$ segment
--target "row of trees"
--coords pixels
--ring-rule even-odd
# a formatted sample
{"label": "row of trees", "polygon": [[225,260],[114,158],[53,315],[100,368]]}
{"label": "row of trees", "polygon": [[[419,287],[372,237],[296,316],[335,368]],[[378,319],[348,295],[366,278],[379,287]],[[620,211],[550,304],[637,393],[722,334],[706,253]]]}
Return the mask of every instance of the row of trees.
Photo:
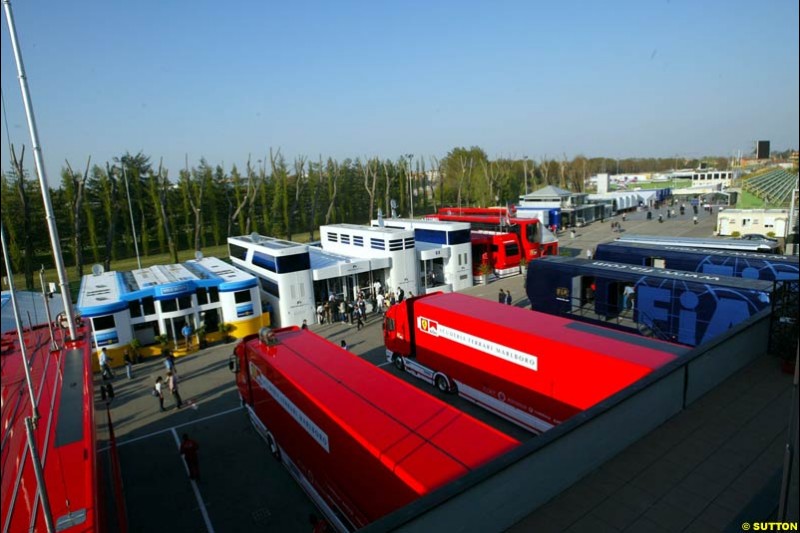
{"label": "row of trees", "polygon": [[[376,218],[378,209],[391,216],[391,200],[395,200],[398,217],[434,212],[439,206],[489,206],[516,200],[520,195],[550,184],[581,192],[588,177],[598,172],[635,172],[663,170],[677,166],[695,166],[699,162],[669,159],[616,159],[578,157],[567,159],[490,158],[480,147],[454,148],[444,158],[403,155],[393,160],[373,157],[339,160],[300,156],[288,161],[277,149],[261,159],[227,169],[209,164],[204,158],[190,168],[188,161],[172,180],[167,169],[143,153],[122,155],[100,165],[89,159],[78,169],[67,160],[60,171],[61,187],[50,190],[66,263],[74,266],[78,279],[83,275],[85,262],[103,263],[108,270],[112,260],[133,257],[137,243],[142,256],[167,252],[176,263],[178,250],[224,244],[228,236],[255,232],[292,239],[302,232],[312,241],[320,224],[344,222],[363,223]],[[24,146],[19,154],[12,146],[12,170],[2,175],[2,218],[8,237],[13,271],[24,273],[26,287],[33,288],[34,271],[41,265],[52,266],[38,181],[26,164]]]}

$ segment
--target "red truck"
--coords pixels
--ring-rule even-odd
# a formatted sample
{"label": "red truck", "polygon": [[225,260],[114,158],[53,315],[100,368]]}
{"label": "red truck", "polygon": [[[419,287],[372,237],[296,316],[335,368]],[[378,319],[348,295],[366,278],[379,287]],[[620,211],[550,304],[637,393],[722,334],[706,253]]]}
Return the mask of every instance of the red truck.
{"label": "red truck", "polygon": [[271,331],[265,328],[259,334],[245,337],[235,349],[231,362],[240,394],[254,426],[266,441],[272,454],[283,463],[335,528],[343,532],[358,529],[465,474],[471,470],[516,447],[519,442],[478,421],[307,330],[291,327]]}
{"label": "red truck", "polygon": [[384,336],[387,358],[398,368],[428,382],[444,392],[456,392],[466,399],[535,433],[543,432],[612,395],[689,350],[685,347],[456,293],[436,293],[408,299],[391,307],[385,315]]}

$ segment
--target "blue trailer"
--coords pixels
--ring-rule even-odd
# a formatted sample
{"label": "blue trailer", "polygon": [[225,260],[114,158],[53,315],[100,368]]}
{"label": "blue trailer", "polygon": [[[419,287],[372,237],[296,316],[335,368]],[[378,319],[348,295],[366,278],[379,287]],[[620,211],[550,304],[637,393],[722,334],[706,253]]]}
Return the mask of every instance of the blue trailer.
{"label": "blue trailer", "polygon": [[800,260],[795,256],[728,250],[636,243],[619,241],[598,244],[594,255],[594,259],[616,262],[694,272],[772,281],[781,280],[798,281],[800,277]]}
{"label": "blue trailer", "polygon": [[772,305],[771,297],[775,288],[774,282],[628,264],[599,260],[549,256],[529,263],[526,284],[526,291],[533,310],[577,319],[655,336],[662,339],[693,346],[706,342]]}

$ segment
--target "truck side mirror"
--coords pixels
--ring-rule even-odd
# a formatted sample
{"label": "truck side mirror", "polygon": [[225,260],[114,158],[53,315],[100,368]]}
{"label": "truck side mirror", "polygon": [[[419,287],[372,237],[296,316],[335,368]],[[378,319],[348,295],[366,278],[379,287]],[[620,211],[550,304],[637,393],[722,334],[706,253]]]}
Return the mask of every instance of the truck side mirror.
{"label": "truck side mirror", "polygon": [[239,371],[239,363],[237,355],[234,353],[229,357],[229,361],[228,365],[229,369],[232,373],[238,373]]}

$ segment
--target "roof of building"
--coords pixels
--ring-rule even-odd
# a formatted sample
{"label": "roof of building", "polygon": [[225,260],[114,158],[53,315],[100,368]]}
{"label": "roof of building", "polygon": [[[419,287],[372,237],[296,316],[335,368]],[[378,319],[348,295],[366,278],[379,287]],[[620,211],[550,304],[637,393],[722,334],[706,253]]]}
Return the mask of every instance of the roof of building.
{"label": "roof of building", "polygon": [[558,186],[549,185],[528,194],[522,196],[525,198],[560,197],[558,198],[571,196],[574,194],[583,194],[581,193],[574,193],[568,190],[557,187]]}
{"label": "roof of building", "polygon": [[84,316],[90,317],[117,312],[127,308],[130,301],[151,297],[157,300],[175,298],[193,293],[198,288],[214,287],[223,292],[247,289],[258,285],[255,277],[215,257],[206,257],[180,264],[160,265],[125,272],[113,271],[87,275],[82,278],[77,307]]}

